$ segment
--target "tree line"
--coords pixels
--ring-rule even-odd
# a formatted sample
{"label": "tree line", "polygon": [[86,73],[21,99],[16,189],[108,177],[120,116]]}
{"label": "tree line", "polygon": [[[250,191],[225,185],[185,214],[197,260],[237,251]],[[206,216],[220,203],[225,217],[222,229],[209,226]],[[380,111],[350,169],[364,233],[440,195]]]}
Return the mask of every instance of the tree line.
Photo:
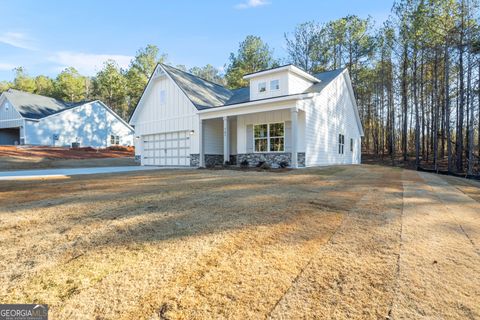
{"label": "tree line", "polygon": [[[480,53],[479,0],[397,0],[393,6],[389,18],[379,26],[370,17],[364,18],[352,15],[324,23],[309,21],[284,34],[287,56],[277,59],[272,48],[258,36],[247,36],[239,45],[238,49],[231,53],[223,73],[211,65],[188,69],[182,65],[176,67],[230,88],[238,88],[248,85],[242,78],[245,74],[291,62],[308,72],[313,73],[342,68],[348,68],[352,81],[365,134],[362,144],[362,152],[395,161],[410,161],[417,167],[428,166],[436,170],[443,169],[452,172],[474,174],[480,166]],[[123,70],[112,60],[106,61],[102,69],[93,77],[83,77],[73,68],[67,68],[54,79],[43,76],[29,77],[23,68],[17,68],[14,83],[0,82],[0,92],[9,87],[51,96],[70,101],[98,98],[104,101],[126,119],[135,106],[157,62],[168,63],[167,58],[156,46],[150,45],[139,50],[127,69]]]}

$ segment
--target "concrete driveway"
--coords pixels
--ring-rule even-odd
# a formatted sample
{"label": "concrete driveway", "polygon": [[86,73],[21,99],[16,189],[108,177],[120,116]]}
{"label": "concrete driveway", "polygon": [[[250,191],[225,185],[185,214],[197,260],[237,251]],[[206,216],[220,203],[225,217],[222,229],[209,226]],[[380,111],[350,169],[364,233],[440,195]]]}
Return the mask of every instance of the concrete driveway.
{"label": "concrete driveway", "polygon": [[104,167],[82,168],[74,168],[70,169],[66,168],[62,169],[48,169],[26,170],[10,171],[0,172],[0,180],[13,180],[26,179],[49,178],[54,178],[78,175],[100,174],[109,173],[116,173],[136,171],[154,170],[161,169],[166,169],[158,167],[126,166],[119,166],[117,167]]}

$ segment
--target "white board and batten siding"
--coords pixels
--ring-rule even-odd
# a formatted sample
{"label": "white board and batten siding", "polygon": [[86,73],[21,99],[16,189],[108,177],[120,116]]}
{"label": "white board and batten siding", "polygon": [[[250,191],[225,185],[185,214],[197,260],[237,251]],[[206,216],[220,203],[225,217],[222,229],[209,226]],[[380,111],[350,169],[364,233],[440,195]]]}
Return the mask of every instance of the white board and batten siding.
{"label": "white board and batten siding", "polygon": [[138,138],[135,142],[135,146],[141,156],[142,165],[189,165],[190,154],[199,154],[198,144],[199,120],[196,108],[181,90],[162,70],[156,69],[157,76],[152,77],[151,82],[144,94],[141,102],[130,122],[135,128],[135,134]]}
{"label": "white board and batten siding", "polygon": [[0,129],[3,128],[23,127],[23,118],[20,114],[10,103],[6,98],[1,98],[0,103]]}
{"label": "white board and batten siding", "polygon": [[[305,133],[306,147],[306,166],[317,166],[339,164],[359,164],[361,160],[361,132],[357,122],[351,95],[344,73],[338,77],[310,101],[305,101],[306,121]],[[344,154],[339,154],[338,150],[339,146],[339,134],[344,134]],[[353,152],[350,148],[350,139],[353,139]]]}

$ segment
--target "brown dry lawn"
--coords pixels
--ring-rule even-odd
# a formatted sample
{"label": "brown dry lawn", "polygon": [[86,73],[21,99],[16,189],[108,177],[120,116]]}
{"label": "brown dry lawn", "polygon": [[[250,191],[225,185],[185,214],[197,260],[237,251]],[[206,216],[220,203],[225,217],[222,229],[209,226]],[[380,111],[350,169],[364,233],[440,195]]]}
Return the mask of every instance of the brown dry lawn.
{"label": "brown dry lawn", "polygon": [[195,170],[168,170],[110,175],[82,176],[52,180],[0,182],[0,303],[49,303],[51,319],[204,319],[209,318],[258,319],[264,318],[281,319],[315,318],[471,319],[480,318],[480,185],[474,182],[378,166],[352,166],[300,170],[281,173]]}

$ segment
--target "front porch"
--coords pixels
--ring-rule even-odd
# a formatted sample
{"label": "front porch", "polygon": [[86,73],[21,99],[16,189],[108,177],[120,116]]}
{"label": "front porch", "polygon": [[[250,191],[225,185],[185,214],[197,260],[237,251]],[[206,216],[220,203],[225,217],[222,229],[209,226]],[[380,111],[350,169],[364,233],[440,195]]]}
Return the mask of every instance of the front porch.
{"label": "front porch", "polygon": [[208,110],[209,112],[201,113],[199,123],[199,154],[190,155],[191,166],[206,167],[223,164],[254,167],[266,162],[272,167],[289,167],[296,168],[305,166],[305,112],[297,106],[297,100],[293,102],[273,105],[268,108],[257,107],[253,108],[242,108],[242,110]]}

